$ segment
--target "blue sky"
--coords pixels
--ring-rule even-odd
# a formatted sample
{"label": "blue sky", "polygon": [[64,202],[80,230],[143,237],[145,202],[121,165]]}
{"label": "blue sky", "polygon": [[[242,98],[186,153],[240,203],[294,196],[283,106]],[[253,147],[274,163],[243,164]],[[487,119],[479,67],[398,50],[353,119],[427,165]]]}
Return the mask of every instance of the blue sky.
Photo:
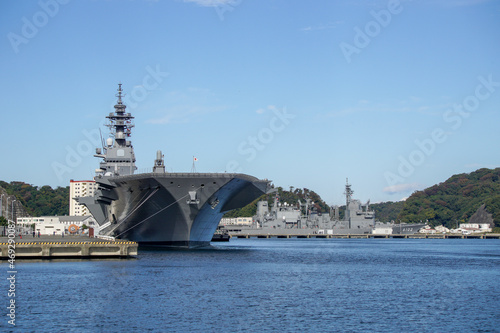
{"label": "blue sky", "polygon": [[308,188],[317,192],[330,204],[342,204],[346,177],[352,183],[356,198],[373,202],[402,200],[414,191],[444,181],[453,174],[500,166],[500,2],[487,0],[401,1],[305,1],[261,0],[69,1],[65,0],[0,1],[0,67],[1,113],[0,180],[23,181],[36,185],[67,186],[70,179],[91,179],[99,162],[93,155],[99,128],[107,135],[102,122],[116,100],[117,83],[121,82],[136,125],[132,138],[139,170],[152,167],[157,149],[163,150],[168,171],[191,171],[192,157],[197,156],[196,169],[200,172],[237,171],[272,180],[276,186]]}

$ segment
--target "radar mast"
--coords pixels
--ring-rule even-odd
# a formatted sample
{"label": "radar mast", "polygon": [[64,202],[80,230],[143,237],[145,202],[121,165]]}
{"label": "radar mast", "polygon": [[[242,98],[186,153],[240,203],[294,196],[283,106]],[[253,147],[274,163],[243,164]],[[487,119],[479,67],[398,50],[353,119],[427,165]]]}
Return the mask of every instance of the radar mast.
{"label": "radar mast", "polygon": [[350,210],[349,205],[351,201],[353,193],[354,193],[351,187],[351,184],[348,183],[348,178],[346,178],[345,193],[344,193],[346,196],[346,211],[345,217],[349,222],[349,228],[351,228],[351,221]]}
{"label": "radar mast", "polygon": [[129,139],[131,135],[131,130],[134,126],[133,121],[134,117],[129,113],[126,112],[126,106],[122,100],[124,96],[121,83],[118,83],[118,92],[115,96],[118,98],[116,106],[114,105],[115,112],[111,112],[107,117],[108,121],[106,125],[110,130],[110,136],[106,141],[103,154],[98,148],[96,151],[96,157],[104,158],[100,165],[100,169],[96,170],[96,177],[109,176],[132,175],[136,169],[135,162],[135,156],[131,142]]}
{"label": "radar mast", "polygon": [[131,136],[131,130],[134,126],[133,121],[134,117],[130,113],[126,113],[126,105],[124,105],[122,101],[122,97],[124,97],[121,83],[119,83],[118,93],[115,95],[118,99],[117,103],[114,107],[115,109],[115,113],[111,113],[106,117],[109,121],[106,126],[110,129],[112,135],[115,139],[115,147],[127,147],[127,138]]}

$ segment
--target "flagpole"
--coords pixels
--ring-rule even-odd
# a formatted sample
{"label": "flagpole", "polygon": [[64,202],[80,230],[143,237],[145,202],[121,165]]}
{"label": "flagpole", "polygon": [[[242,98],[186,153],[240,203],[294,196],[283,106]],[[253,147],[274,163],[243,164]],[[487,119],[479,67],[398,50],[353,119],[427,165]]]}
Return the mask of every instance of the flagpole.
{"label": "flagpole", "polygon": [[196,160],[195,156],[193,156],[192,168],[191,173],[196,173],[195,162],[197,159]]}

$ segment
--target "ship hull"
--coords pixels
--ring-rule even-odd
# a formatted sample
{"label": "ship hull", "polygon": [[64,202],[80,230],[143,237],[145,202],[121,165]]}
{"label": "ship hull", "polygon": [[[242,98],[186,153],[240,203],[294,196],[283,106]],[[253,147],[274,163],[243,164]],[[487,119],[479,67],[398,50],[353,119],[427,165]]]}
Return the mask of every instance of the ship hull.
{"label": "ship hull", "polygon": [[422,223],[409,224],[407,223],[404,223],[400,224],[394,224],[392,227],[392,234],[399,234],[404,235],[415,234],[419,232],[426,224]]}
{"label": "ship hull", "polygon": [[99,234],[135,241],[142,246],[200,247],[209,245],[223,213],[244,206],[267,192],[268,181],[241,174],[224,174],[170,173],[152,174],[154,173],[105,178],[100,182],[102,189],[87,205],[91,211],[96,211],[95,217],[102,211],[100,225],[104,227]]}
{"label": "ship hull", "polygon": [[318,226],[314,227],[292,228],[284,228],[282,224],[279,224],[275,221],[268,221],[267,224],[275,224],[271,227],[267,226],[262,227],[230,225],[225,226],[225,229],[232,235],[236,236],[240,234],[251,235],[279,235],[283,234],[294,235],[322,234],[339,235],[356,235],[379,234],[374,231],[384,225],[388,232],[382,234],[401,234],[406,235],[418,233],[421,228],[426,224],[404,224],[400,225],[390,224],[377,224],[373,219],[353,219],[350,221],[337,221],[325,220],[318,223]]}

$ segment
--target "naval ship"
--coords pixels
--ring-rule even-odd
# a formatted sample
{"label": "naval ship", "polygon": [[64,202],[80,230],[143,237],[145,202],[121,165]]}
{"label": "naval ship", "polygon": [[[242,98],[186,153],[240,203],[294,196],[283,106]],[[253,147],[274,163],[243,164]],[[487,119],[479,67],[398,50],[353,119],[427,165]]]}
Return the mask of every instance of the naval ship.
{"label": "naval ship", "polygon": [[275,195],[272,207],[268,207],[268,201],[258,201],[256,214],[252,219],[252,224],[248,226],[228,225],[223,226],[225,230],[234,235],[243,234],[267,234],[271,235],[285,233],[290,235],[313,234],[332,234],[351,235],[374,234],[415,234],[426,224],[399,224],[375,222],[375,212],[369,208],[369,201],[363,205],[360,200],[351,198],[354,192],[347,179],[345,187],[346,207],[343,220],[339,218],[339,206],[330,206],[330,213],[323,214],[310,209],[315,205],[309,198],[303,203],[299,200],[297,205],[291,205],[286,202],[282,203],[278,194]]}
{"label": "naval ship", "polygon": [[173,173],[165,171],[164,158],[161,151],[157,151],[152,172],[136,174],[135,157],[133,147],[130,140],[134,117],[126,111],[126,105],[122,103],[123,89],[119,83],[115,110],[106,117],[108,121],[107,126],[111,132],[102,148],[96,148],[95,157],[102,159],[94,179],[98,185],[98,189],[93,197],[80,197],[74,199],[87,207],[99,225],[99,235],[138,242],[140,246],[157,246],[196,247],[209,245],[220,220],[224,213],[237,208],[243,207],[271,189],[269,180],[260,180],[250,175],[234,173]]}

